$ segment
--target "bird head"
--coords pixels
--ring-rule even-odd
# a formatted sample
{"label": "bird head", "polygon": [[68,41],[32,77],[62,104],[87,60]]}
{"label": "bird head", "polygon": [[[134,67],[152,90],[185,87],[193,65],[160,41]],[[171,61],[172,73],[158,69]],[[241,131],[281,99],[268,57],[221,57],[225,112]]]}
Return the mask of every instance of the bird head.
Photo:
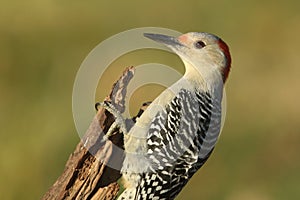
{"label": "bird head", "polygon": [[197,70],[204,80],[210,79],[217,76],[222,77],[223,83],[225,83],[229,73],[231,65],[231,58],[228,46],[223,40],[216,36],[212,34],[201,32],[190,32],[177,37],[168,36],[159,34],[145,33],[144,36],[157,42],[161,43],[165,45],[175,52],[184,62],[186,67],[193,67]]}

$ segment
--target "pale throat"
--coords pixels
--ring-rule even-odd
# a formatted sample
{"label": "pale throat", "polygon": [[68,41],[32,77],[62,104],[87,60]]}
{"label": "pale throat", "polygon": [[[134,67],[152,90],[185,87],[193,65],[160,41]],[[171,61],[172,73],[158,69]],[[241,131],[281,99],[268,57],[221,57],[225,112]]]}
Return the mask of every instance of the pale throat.
{"label": "pale throat", "polygon": [[206,64],[202,63],[199,63],[199,66],[195,66],[189,62],[183,60],[183,62],[185,66],[185,72],[184,77],[188,79],[198,85],[203,87],[203,89],[212,90],[214,90],[215,87],[219,87],[219,85],[223,83],[222,78],[218,72],[211,70],[209,70],[209,68],[211,69],[215,67],[213,66],[208,66],[207,67],[207,62],[205,67],[204,65]]}
{"label": "pale throat", "polygon": [[184,76],[192,80],[200,83],[204,82],[204,81],[203,77],[201,73],[197,67],[196,67],[189,62],[183,60],[183,62],[185,66],[185,72]]}

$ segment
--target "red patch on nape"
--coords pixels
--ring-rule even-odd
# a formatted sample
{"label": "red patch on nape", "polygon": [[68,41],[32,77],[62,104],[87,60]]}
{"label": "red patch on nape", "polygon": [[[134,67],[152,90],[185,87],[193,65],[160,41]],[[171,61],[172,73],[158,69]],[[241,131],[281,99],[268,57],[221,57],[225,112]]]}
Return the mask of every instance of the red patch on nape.
{"label": "red patch on nape", "polygon": [[226,80],[229,74],[229,73],[231,66],[231,56],[229,51],[229,47],[228,46],[223,40],[219,39],[218,42],[218,44],[220,48],[224,54],[225,56],[226,62],[223,72],[223,82],[225,83]]}

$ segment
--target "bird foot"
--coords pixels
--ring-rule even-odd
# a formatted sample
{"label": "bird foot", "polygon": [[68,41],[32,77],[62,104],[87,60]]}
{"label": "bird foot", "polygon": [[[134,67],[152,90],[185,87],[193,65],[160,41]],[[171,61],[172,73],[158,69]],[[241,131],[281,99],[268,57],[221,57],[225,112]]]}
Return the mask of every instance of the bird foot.
{"label": "bird foot", "polygon": [[120,133],[121,131],[123,134],[127,134],[127,129],[126,125],[125,120],[121,114],[110,102],[105,101],[103,102],[97,102],[95,105],[96,110],[98,111],[98,107],[100,106],[104,108],[114,116],[115,120],[105,135],[105,139],[107,139],[111,136],[117,133],[116,131],[118,128]]}

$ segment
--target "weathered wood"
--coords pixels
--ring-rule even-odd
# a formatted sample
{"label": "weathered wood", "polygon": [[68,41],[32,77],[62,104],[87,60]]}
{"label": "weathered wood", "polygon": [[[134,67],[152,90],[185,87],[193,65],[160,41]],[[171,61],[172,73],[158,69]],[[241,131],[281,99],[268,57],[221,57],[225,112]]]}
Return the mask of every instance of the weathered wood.
{"label": "weathered wood", "polygon": [[[112,168],[103,164],[109,162],[114,151],[118,147],[123,148],[123,136],[119,133],[115,134],[108,140],[103,140],[104,135],[114,121],[114,118],[111,113],[100,107],[85,135],[76,147],[74,151],[70,156],[63,172],[53,185],[42,198],[44,200],[80,199],[105,200],[115,199],[116,196],[119,190],[119,186],[116,182],[121,176],[118,170],[121,168],[122,160],[123,159],[122,155],[118,155],[119,165],[120,166]],[[111,102],[122,114],[125,109],[125,103],[126,89],[129,82],[132,78],[134,73],[134,67],[129,67],[124,72],[120,79],[115,83],[109,96],[104,100]]]}

